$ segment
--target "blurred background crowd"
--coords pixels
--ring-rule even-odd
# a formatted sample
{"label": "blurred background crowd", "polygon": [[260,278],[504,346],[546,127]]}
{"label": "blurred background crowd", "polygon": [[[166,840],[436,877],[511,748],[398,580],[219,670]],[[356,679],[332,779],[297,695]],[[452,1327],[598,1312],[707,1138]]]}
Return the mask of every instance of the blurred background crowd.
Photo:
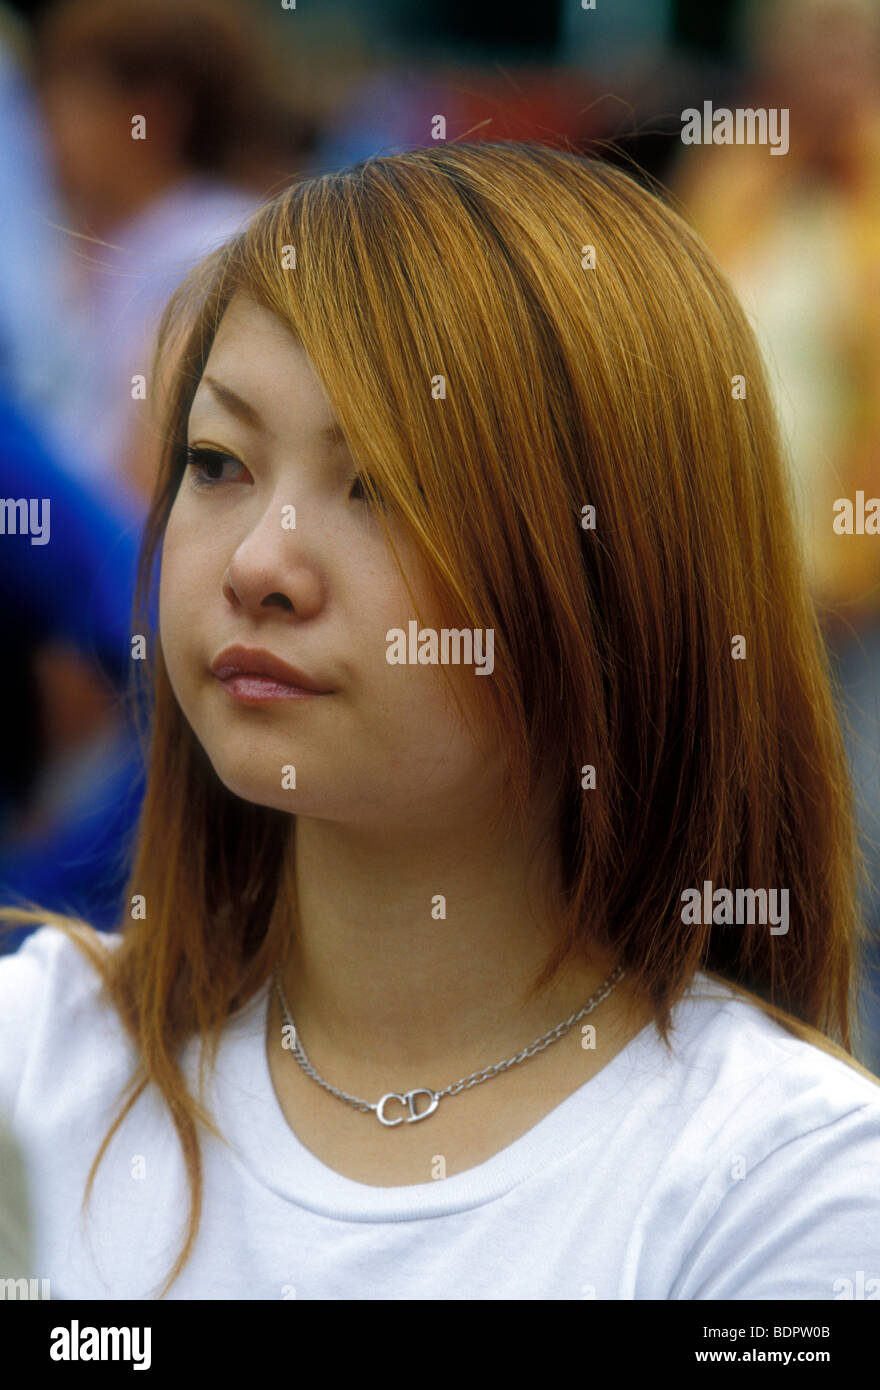
{"label": "blurred background crowd", "polygon": [[[32,545],[28,535],[5,535],[0,546],[0,620],[6,672],[0,774],[0,902],[32,899],[111,929],[120,921],[128,849],[144,786],[139,748],[121,695],[128,680],[135,559],[157,464],[149,404],[152,339],[169,293],[204,252],[236,230],[258,204],[299,175],[336,168],[373,153],[431,143],[434,116],[445,116],[446,138],[537,139],[611,159],[642,179],[658,179],[728,272],[760,336],[777,399],[796,486],[808,573],[837,673],[870,879],[865,908],[876,947],[864,979],[862,1061],[880,1066],[880,719],[880,536],[835,536],[831,524],[834,498],[880,495],[880,0],[602,0],[591,10],[577,0],[543,0],[538,6],[410,0],[311,0],[50,0],[6,5],[0,4],[0,496],[51,498],[51,545]],[[717,107],[789,108],[790,149],[774,158],[765,144],[684,146],[681,113],[708,100]],[[147,139],[132,138],[134,114],[144,117]]]}

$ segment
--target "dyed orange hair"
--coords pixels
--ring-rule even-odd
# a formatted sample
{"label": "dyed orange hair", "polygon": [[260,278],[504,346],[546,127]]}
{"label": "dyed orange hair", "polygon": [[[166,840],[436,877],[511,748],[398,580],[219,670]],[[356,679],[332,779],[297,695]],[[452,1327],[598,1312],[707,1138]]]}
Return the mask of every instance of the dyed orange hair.
{"label": "dyed orange hair", "polygon": [[[824,647],[801,569],[784,460],[758,348],[737,299],[705,247],[676,212],[617,167],[537,144],[447,144],[369,160],[349,170],[302,180],[259,210],[242,234],[208,257],[169,303],[153,377],[164,375],[161,465],[144,537],[134,631],[148,633],[147,590],[181,475],[188,411],[223,310],[238,289],[273,311],[308,351],[353,453],[412,535],[444,605],[466,626],[495,630],[495,678],[486,682],[487,709],[508,753],[504,804],[523,814],[539,763],[554,775],[559,813],[551,829],[564,865],[567,918],[534,991],[596,943],[610,949],[647,1001],[665,1043],[672,1009],[700,968],[734,983],[793,1032],[848,1060],[862,937],[850,786]],[[165,1096],[184,1151],[193,1196],[184,1244],[163,1292],[189,1258],[201,1215],[202,1175],[197,1120],[217,1132],[201,1101],[189,1093],[177,1063],[181,1044],[195,1033],[203,1039],[201,1085],[227,1019],[263,986],[286,947],[295,913],[290,815],[237,799],[219,781],[174,698],[156,639],[142,700],[149,775],[127,892],[146,897],[148,920],[125,921],[115,950],[82,922],[46,911],[4,910],[13,921],[54,922],[73,935],[100,973],[141,1058],[129,1097],[94,1160],[85,1195],[113,1132],[148,1083]],[[708,879],[718,886],[788,888],[790,931],[776,937],[764,926],[683,925],[680,895]],[[746,637],[747,659],[731,660],[731,637]],[[596,789],[582,791],[581,768],[596,767]],[[448,386],[441,406],[429,386],[438,373]],[[596,507],[596,530],[582,529],[582,508]],[[746,398],[735,398],[732,377],[745,378]]]}

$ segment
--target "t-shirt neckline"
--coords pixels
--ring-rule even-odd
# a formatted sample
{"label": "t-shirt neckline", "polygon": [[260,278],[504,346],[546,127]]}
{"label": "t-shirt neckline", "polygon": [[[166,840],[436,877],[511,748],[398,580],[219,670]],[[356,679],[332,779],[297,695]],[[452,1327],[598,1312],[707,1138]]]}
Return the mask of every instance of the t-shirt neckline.
{"label": "t-shirt neckline", "polygon": [[[238,1159],[263,1186],[311,1211],[338,1219],[370,1221],[430,1217],[491,1202],[579,1146],[611,1121],[619,1109],[619,1090],[646,1084],[666,1057],[653,1021],[645,1025],[610,1061],[521,1136],[479,1164],[445,1178],[403,1186],[380,1187],[358,1182],[329,1167],[298,1138],[284,1115],[272,1081],[266,1047],[266,1018],[270,987],[269,982],[228,1024],[217,1061],[215,1102],[221,1131],[231,1144]],[[677,1027],[690,998],[687,994],[674,1014]],[[364,1114],[365,1125],[376,1120]]]}

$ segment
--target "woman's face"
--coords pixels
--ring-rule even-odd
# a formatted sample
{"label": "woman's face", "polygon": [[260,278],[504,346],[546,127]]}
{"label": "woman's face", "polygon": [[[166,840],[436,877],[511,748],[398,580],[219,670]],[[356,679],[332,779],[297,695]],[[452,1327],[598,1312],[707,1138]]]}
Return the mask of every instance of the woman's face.
{"label": "woman's face", "polygon": [[[463,726],[438,665],[391,665],[386,659],[388,629],[406,627],[414,612],[375,512],[353,481],[357,463],[333,432],[336,423],[328,399],[302,347],[275,315],[239,293],[224,314],[192,405],[186,442],[216,452],[187,467],[169,517],[163,545],[160,590],[160,633],[165,664],[179,704],[224,786],[245,800],[299,814],[359,824],[414,829],[421,818],[435,833],[445,816],[454,827],[468,811],[481,813],[497,794],[499,762],[487,763]],[[301,698],[253,699],[253,686],[239,685],[246,699],[236,699],[210,667],[232,643],[268,651],[330,692]],[[394,538],[426,623],[438,626],[428,588],[400,523],[393,521]],[[483,677],[464,664],[450,669],[465,700],[479,699]]]}

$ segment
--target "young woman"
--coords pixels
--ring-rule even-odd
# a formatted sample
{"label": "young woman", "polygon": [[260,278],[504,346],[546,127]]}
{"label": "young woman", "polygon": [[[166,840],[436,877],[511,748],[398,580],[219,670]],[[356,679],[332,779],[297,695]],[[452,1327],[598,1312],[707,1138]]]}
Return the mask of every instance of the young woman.
{"label": "young woman", "polygon": [[[154,380],[162,382],[164,455],[145,538],[132,667],[150,676],[148,784],[120,931],[109,939],[38,907],[3,912],[40,927],[0,968],[0,1089],[29,1165],[35,1211],[35,1269],[60,1297],[308,1299],[839,1299],[880,1274],[880,1089],[854,1058],[851,1013],[860,949],[850,794],[824,652],[803,580],[777,430],[754,337],[716,265],[676,212],[614,167],[537,145],[465,144],[415,150],[301,182],[259,211],[241,236],[210,256],[167,309]],[[158,633],[147,609],[160,557]]]}

